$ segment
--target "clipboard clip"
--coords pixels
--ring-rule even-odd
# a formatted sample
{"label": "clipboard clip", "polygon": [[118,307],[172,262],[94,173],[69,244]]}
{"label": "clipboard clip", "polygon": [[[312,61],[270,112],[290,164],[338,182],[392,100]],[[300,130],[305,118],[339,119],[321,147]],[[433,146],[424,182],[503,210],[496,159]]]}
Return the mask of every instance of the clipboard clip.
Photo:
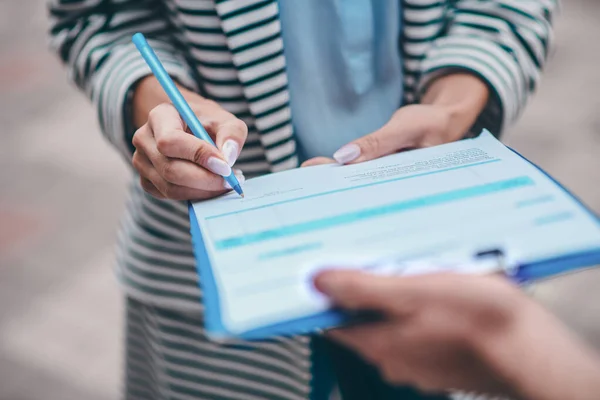
{"label": "clipboard clip", "polygon": [[521,276],[521,267],[519,263],[515,262],[508,262],[505,252],[499,248],[493,248],[475,253],[474,259],[481,261],[493,260],[497,265],[497,272],[503,273],[508,278],[516,284],[522,284],[526,281]]}

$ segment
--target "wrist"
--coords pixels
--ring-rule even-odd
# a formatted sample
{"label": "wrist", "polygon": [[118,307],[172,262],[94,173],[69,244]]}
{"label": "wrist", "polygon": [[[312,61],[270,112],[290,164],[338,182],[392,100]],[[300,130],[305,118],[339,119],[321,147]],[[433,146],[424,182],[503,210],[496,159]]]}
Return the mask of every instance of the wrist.
{"label": "wrist", "polygon": [[428,104],[438,107],[446,116],[448,123],[446,132],[444,132],[446,142],[460,140],[474,123],[485,107],[489,98],[490,93],[487,85],[480,79],[473,74],[465,73],[454,73],[441,76],[430,83],[427,88],[421,100],[421,104]]}

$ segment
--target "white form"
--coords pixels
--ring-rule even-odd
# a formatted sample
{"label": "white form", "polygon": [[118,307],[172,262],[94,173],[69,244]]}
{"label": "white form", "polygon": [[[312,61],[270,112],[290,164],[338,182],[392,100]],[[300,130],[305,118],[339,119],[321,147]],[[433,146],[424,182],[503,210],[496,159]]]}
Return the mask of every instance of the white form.
{"label": "white form", "polygon": [[442,257],[458,248],[503,248],[518,254],[519,260],[524,263],[600,247],[600,227],[587,211],[539,170],[503,145],[486,131],[477,138],[394,155],[368,162],[349,166],[326,165],[283,172],[249,180],[244,186],[246,198],[242,200],[234,193],[209,201],[193,204],[218,289],[223,325],[234,334],[274,323],[307,316],[326,309],[328,303],[311,289],[306,268],[317,260],[336,254],[346,257],[366,258],[391,256],[412,259]]}

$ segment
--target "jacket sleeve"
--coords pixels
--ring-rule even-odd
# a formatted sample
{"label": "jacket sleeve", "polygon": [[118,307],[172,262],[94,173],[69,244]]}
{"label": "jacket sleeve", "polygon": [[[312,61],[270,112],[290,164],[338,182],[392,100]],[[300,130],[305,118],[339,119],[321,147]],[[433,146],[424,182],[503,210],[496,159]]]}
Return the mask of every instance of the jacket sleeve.
{"label": "jacket sleeve", "polygon": [[183,85],[194,87],[194,80],[189,65],[178,49],[173,29],[165,15],[167,11],[156,0],[50,0],[48,4],[51,21],[51,47],[67,66],[70,79],[92,100],[97,112],[102,133],[129,162],[134,149],[131,143],[133,129],[127,110],[129,97],[136,82],[151,72],[131,42],[131,36],[138,31],[144,33],[168,72]]}
{"label": "jacket sleeve", "polygon": [[449,2],[444,33],[437,38],[427,53],[421,65],[421,76],[419,87],[420,94],[433,79],[452,70],[467,70],[477,75],[487,83],[491,90],[490,100],[471,130],[470,134],[477,134],[485,127],[497,136],[517,119],[540,79],[540,73],[547,59],[552,39],[552,18],[558,6],[558,0],[456,0]]}

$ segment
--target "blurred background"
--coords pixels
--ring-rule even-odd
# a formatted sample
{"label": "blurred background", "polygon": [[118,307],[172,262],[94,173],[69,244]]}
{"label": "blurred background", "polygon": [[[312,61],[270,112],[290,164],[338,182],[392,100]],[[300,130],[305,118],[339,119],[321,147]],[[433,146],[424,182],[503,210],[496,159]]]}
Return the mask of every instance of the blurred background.
{"label": "blurred background", "polygon": [[[126,193],[125,185],[130,175],[127,167],[100,136],[93,110],[85,98],[67,83],[66,73],[47,49],[47,23],[44,2],[29,0],[0,0],[0,400],[84,399],[101,400],[118,398],[120,378],[121,297],[112,274],[114,240]],[[600,212],[600,76],[600,0],[567,0],[556,25],[556,47],[538,92],[518,124],[507,132],[505,141],[555,176],[594,210]],[[585,337],[600,346],[600,272],[588,271],[541,284],[534,288],[534,294]]]}

